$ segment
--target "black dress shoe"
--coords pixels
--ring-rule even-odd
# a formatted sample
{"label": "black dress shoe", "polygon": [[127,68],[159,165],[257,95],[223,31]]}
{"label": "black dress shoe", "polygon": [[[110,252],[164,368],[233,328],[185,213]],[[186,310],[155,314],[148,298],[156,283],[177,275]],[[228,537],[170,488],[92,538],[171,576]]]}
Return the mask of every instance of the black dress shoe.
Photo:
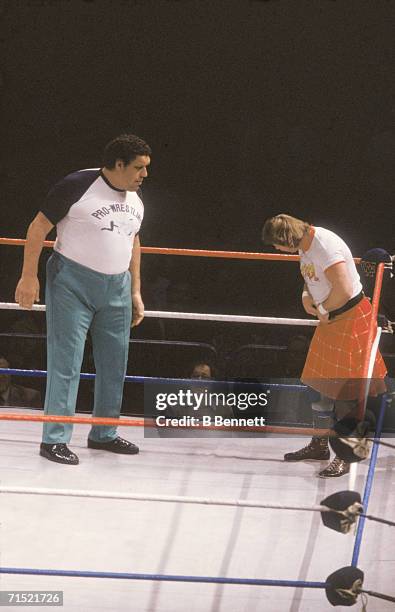
{"label": "black dress shoe", "polygon": [[78,456],[70,450],[65,443],[49,444],[41,443],[40,448],[40,455],[54,462],[72,465],[77,465],[79,462]]}
{"label": "black dress shoe", "polygon": [[88,448],[104,450],[120,454],[135,454],[139,453],[139,448],[134,444],[120,437],[118,437],[113,440],[106,442],[97,442],[92,440],[88,438]]}
{"label": "black dress shoe", "polygon": [[95,448],[99,450],[107,450],[111,453],[118,453],[121,455],[136,455],[139,451],[139,447],[118,436],[118,437],[108,442],[96,442],[88,437],[88,448]]}

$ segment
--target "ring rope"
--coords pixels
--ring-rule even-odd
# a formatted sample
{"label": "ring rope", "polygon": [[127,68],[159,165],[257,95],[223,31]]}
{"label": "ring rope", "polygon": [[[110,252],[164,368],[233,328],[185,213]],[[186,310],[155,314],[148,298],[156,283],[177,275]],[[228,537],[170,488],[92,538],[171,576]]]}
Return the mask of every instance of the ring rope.
{"label": "ring rope", "polygon": [[368,515],[362,513],[363,505],[357,502],[345,510],[339,510],[323,505],[304,506],[300,505],[290,505],[262,502],[258,500],[229,499],[171,495],[127,493],[91,490],[57,489],[34,487],[18,487],[0,486],[0,493],[22,495],[33,495],[104,499],[168,503],[177,503],[195,505],[236,507],[249,508],[328,513],[340,515],[352,525],[359,516],[391,526],[395,526],[394,522]]}
{"label": "ring rope", "polygon": [[207,505],[269,509],[320,512],[335,512],[342,515],[343,511],[335,511],[328,507],[319,505],[313,506],[296,506],[262,502],[258,500],[227,499],[203,497],[151,494],[128,493],[91,490],[57,489],[34,487],[22,487],[0,486],[0,493],[13,494],[25,494],[30,495],[53,496],[87,498],[110,499],[137,501],[190,504],[195,505]]}
{"label": "ring rope", "polygon": [[[278,390],[297,391],[301,392],[307,389],[306,385],[287,384],[277,383],[249,382],[229,380],[225,381],[207,379],[167,378],[131,375],[125,375],[125,382],[143,383],[170,384],[176,384],[180,385],[187,384],[191,384],[195,386],[213,386],[224,385],[229,386],[233,385],[240,386],[263,386],[268,389]],[[30,377],[46,377],[47,370],[33,370],[10,368],[0,368],[0,374],[5,374]],[[80,378],[84,380],[92,380],[96,378],[96,373],[81,373]]]}
{"label": "ring rope", "polygon": [[[317,326],[319,321],[310,319],[300,319],[286,318],[232,315],[222,314],[200,313],[161,311],[155,311],[147,310],[144,317],[192,320],[216,321],[223,322],[248,323],[260,324],[264,323],[269,324],[290,325],[313,326]],[[0,302],[0,309],[5,310],[30,310],[23,308],[16,303],[8,303]],[[43,312],[46,310],[45,305],[33,305],[31,310]]]}
{"label": "ring rope", "polygon": [[[105,426],[110,425],[136,427],[159,427],[153,419],[142,419],[136,418],[132,420],[97,417],[84,417],[49,415],[42,415],[7,413],[0,413],[0,421],[50,422],[70,423],[79,424]],[[252,433],[270,433],[288,435],[302,435],[311,436],[315,435],[324,436],[329,436],[333,435],[333,431],[326,429],[318,429],[302,427],[295,427],[268,425],[262,426],[215,426],[216,425],[205,426],[199,425],[195,430],[234,431],[238,431]],[[179,427],[169,425],[167,428],[179,429]],[[167,429],[164,426],[160,429]]]}
{"label": "ring rope", "polygon": [[[324,589],[331,587],[331,583],[296,580],[266,579],[257,579],[222,577],[196,576],[136,573],[105,572],[95,571],[24,568],[0,567],[0,574],[35,575],[93,578],[118,579],[173,582],[207,583],[220,584],[258,586],[272,586],[299,588],[315,588]],[[367,594],[371,596],[391,602],[395,602],[395,598],[391,596],[359,588],[353,592],[354,599],[359,594]],[[341,589],[336,589],[339,594]]]}
{"label": "ring rope", "polygon": [[[147,247],[141,246],[142,253],[151,254],[157,254],[183,256],[195,256],[221,258],[242,259],[259,260],[286,261],[300,261],[299,255],[293,255],[273,253],[234,251],[208,250],[196,249],[169,248],[155,247]],[[4,238],[0,238],[0,244],[16,246],[24,246],[27,239]],[[53,247],[55,243],[54,241],[44,241],[43,247]],[[356,263],[361,263],[361,258],[353,258]]]}
{"label": "ring rope", "polygon": [[291,587],[314,588],[325,588],[327,583],[319,582],[313,582],[267,579],[258,579],[217,577],[201,576],[173,575],[138,573],[105,572],[95,571],[65,570],[24,568],[16,568],[0,567],[0,573],[7,574],[40,575],[72,577],[100,578],[117,579],[142,580],[176,582],[213,583],[222,584],[232,584],[258,586],[272,586]]}
{"label": "ring rope", "polygon": [[[0,413],[0,420],[72,423],[95,425],[139,426],[156,427],[154,419],[135,419],[131,420],[107,418],[84,417],[53,415],[41,415],[6,413]],[[272,433],[304,435],[318,435],[327,436],[334,433],[326,429],[317,430],[310,427],[292,427],[271,425],[259,426],[213,426],[204,426],[204,430],[243,431],[253,433]],[[180,385],[185,383],[192,384],[207,385],[207,381],[202,381],[194,379],[163,378],[136,376],[125,376],[125,382],[166,384],[173,383]],[[39,377],[45,377],[47,373],[45,370],[27,370],[7,368],[0,368],[0,373],[20,376]],[[305,391],[307,387],[302,385],[290,385],[271,383],[266,383],[262,386],[275,390],[283,389],[289,391]],[[94,379],[96,375],[92,373],[80,373],[80,379]],[[210,385],[230,385],[229,381],[210,381]],[[241,382],[234,382],[239,386],[256,386],[257,383]],[[203,425],[195,428],[202,431]]]}
{"label": "ring rope", "polygon": [[[48,415],[16,414],[15,413],[0,413],[0,421],[50,422],[55,422],[105,426],[110,425],[138,427],[156,427],[157,425],[153,419],[143,419],[135,418],[127,420],[121,418],[119,419],[87,417]],[[240,431],[274,433],[282,433],[286,434],[330,436],[336,435],[332,430],[301,427],[273,426],[267,425],[263,427],[223,426],[205,426],[203,430]],[[371,443],[388,447],[394,449],[395,445],[373,438],[365,438]],[[163,429],[177,427],[170,425]],[[196,427],[196,429],[203,429],[203,427]]]}

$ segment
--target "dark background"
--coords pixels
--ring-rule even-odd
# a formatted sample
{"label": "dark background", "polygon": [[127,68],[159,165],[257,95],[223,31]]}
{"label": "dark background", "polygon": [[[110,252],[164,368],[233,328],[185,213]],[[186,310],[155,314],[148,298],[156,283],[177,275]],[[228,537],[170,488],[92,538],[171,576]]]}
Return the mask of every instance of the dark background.
{"label": "dark background", "polygon": [[[51,184],[72,170],[100,166],[102,149],[108,140],[126,130],[142,136],[153,148],[150,176],[143,187],[146,213],[142,236],[144,245],[229,250],[267,250],[259,238],[265,218],[283,211],[332,229],[346,240],[356,257],[375,245],[395,252],[393,200],[394,196],[395,140],[394,51],[395,2],[391,0],[250,0],[151,0],[43,1],[14,0],[2,3],[3,40],[2,49],[3,118],[6,124],[2,139],[2,236],[22,237]],[[146,308],[155,309],[161,289],[167,309],[301,317],[300,280],[296,264],[210,260],[146,255],[143,264]],[[229,326],[169,323],[164,331],[147,319],[135,335],[209,341]],[[22,249],[1,247],[2,301],[11,301],[22,261]],[[267,341],[270,335],[281,340],[285,330],[234,326],[244,339]]]}

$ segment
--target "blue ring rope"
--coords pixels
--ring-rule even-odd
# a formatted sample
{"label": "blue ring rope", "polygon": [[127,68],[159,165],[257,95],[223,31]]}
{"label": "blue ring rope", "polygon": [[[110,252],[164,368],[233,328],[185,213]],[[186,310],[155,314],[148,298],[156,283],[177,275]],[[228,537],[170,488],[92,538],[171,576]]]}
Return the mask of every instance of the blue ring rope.
{"label": "blue ring rope", "polygon": [[[177,384],[190,383],[211,386],[219,385],[256,386],[260,385],[266,388],[275,389],[284,389],[290,391],[306,391],[308,386],[302,385],[289,385],[277,383],[247,382],[234,380],[222,381],[208,379],[165,378],[141,376],[125,376],[125,382],[144,383],[154,383],[161,384],[172,383]],[[19,376],[42,377],[46,377],[48,371],[44,370],[33,370],[4,368],[0,368],[0,374],[6,374]],[[92,373],[80,373],[80,379],[87,380],[95,379],[96,374]]]}
{"label": "blue ring rope", "polygon": [[305,588],[325,588],[327,583],[319,582],[313,582],[285,580],[236,578],[201,576],[177,575],[126,573],[91,571],[67,570],[23,568],[16,568],[0,567],[0,574],[46,575],[51,576],[77,577],[119,579],[176,582],[207,583],[226,584],[264,586],[298,587]]}
{"label": "blue ring rope", "polygon": [[[362,504],[364,509],[364,513],[366,514],[373,483],[374,476],[377,459],[379,443],[377,443],[380,439],[384,420],[386,405],[388,398],[387,394],[383,394],[382,399],[381,397],[380,411],[375,434],[372,452],[367,476]],[[359,520],[353,551],[351,566],[357,567],[361,544],[366,519],[363,515]]]}

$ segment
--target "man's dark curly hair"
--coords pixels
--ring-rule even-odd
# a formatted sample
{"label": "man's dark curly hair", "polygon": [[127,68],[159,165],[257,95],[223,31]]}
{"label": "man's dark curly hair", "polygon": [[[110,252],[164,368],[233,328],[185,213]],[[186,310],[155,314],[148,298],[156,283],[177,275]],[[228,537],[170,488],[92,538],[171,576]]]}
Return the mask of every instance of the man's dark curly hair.
{"label": "man's dark curly hair", "polygon": [[147,143],[136,135],[130,134],[122,134],[109,142],[104,149],[103,158],[103,165],[108,169],[113,169],[117,160],[122,160],[126,166],[138,156],[147,156],[151,155],[151,149]]}

